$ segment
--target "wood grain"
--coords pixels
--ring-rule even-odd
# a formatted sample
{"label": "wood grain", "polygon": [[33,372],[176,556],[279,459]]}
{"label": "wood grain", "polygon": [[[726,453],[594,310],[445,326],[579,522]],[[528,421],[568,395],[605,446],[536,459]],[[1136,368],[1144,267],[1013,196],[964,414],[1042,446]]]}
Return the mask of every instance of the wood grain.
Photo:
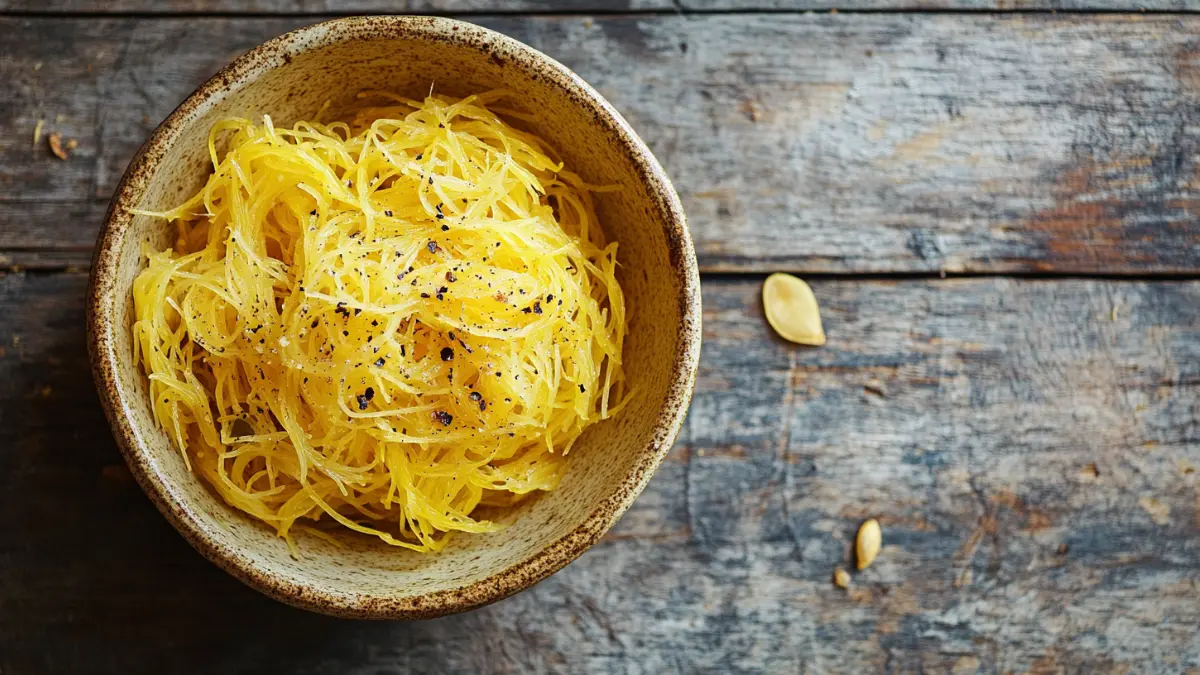
{"label": "wood grain", "polygon": [[1196,12],[1199,6],[1191,0],[1152,0],[1145,2],[1122,0],[680,0],[683,9],[687,12],[785,11],[830,10],[867,11],[917,11],[940,10],[967,11],[1103,11],[1126,12],[1159,11],[1178,12]]}
{"label": "wood grain", "polygon": [[691,13],[742,11],[867,10],[911,10],[1026,11],[1030,10],[1181,11],[1196,11],[1197,6],[1188,0],[801,0],[401,0],[352,0],[345,2],[325,0],[108,0],[99,3],[87,0],[0,0],[0,11],[51,13],[141,13],[164,14],[186,13],[335,15],[373,13],[553,12],[591,12],[610,13],[647,11]]}
{"label": "wood grain", "polygon": [[[1200,269],[1200,16],[854,14],[784,15],[483,17],[472,19],[516,37],[560,59],[600,89],[632,122],[666,166],[683,197],[704,271],[788,270],[813,273],[912,272],[1190,274]],[[138,145],[189,91],[231,59],[265,39],[312,20],[290,18],[0,19],[0,254],[16,259],[65,260],[84,265],[102,206]],[[63,163],[30,143],[38,120],[80,142],[73,158]]]}
{"label": "wood grain", "polygon": [[399,14],[466,13],[627,12],[676,9],[672,0],[100,0],[51,0],[47,2],[32,0],[0,0],[0,12],[77,13],[99,14],[114,13],[142,13],[167,15],[181,13],[259,14],[346,15],[373,13]]}
{"label": "wood grain", "polygon": [[[1196,468],[1200,460],[1200,281],[1133,282],[1080,280],[815,281],[830,341],[824,349],[798,348],[772,338],[761,315],[758,278],[710,278],[705,283],[705,351],[695,399],[683,436],[649,488],[606,540],[556,576],[527,592],[470,614],[423,623],[354,623],[308,615],[261,598],[199,558],[166,524],[124,472],[86,373],[82,302],[84,274],[27,274],[0,279],[0,673],[216,672],[381,673],[1177,672],[1200,666],[1200,534]],[[845,592],[829,583],[834,566],[847,564],[854,528],[867,515],[882,519],[885,548]]]}

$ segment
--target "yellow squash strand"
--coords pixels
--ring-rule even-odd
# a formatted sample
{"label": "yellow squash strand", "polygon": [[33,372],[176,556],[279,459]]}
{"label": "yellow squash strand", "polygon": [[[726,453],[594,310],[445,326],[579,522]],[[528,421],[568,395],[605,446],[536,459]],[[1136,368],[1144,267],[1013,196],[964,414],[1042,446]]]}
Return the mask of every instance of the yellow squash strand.
{"label": "yellow squash strand", "polygon": [[135,355],[148,377],[154,416],[191,464],[229,504],[273,526],[287,540],[299,519],[328,520],[399,546],[425,552],[440,549],[453,531],[484,532],[498,526],[474,515],[478,506],[510,506],[531,492],[555,489],[565,469],[564,457],[585,427],[614,414],[625,400],[620,356],[626,328],[625,303],[615,276],[617,244],[606,242],[596,218],[590,187],[564,168],[541,141],[508,125],[487,107],[505,94],[494,92],[460,100],[433,95],[422,102],[371,92],[382,105],[362,108],[349,123],[298,122],[290,130],[233,118],[213,126],[208,144],[215,170],[202,190],[180,207],[154,215],[177,223],[178,238],[171,250],[147,252],[149,263],[133,284]]}

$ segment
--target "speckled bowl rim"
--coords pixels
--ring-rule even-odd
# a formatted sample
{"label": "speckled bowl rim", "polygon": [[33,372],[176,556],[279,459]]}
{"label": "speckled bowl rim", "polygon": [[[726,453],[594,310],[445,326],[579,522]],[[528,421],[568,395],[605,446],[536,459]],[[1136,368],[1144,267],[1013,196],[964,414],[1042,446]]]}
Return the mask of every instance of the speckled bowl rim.
{"label": "speckled bowl rim", "polygon": [[[378,16],[344,18],[311,25],[269,40],[232,62],[190,95],[154,132],[130,163],[112,199],[95,250],[87,301],[88,343],[94,378],[102,404],[121,451],[138,483],[172,525],[205,557],[254,589],[287,604],[335,616],[384,619],[428,618],[472,609],[504,598],[539,582],[581,555],[607,532],[642,491],[676,439],[690,403],[698,366],[701,338],[700,279],[693,246],[680,200],[663,168],[622,116],[595,90],[562,64],[514,39],[473,24],[438,17]],[[133,220],[128,209],[137,204],[168,148],[180,138],[184,122],[203,113],[223,97],[302,53],[342,42],[384,37],[440,41],[471,49],[553,84],[586,110],[623,146],[636,167],[637,178],[645,183],[667,228],[669,258],[680,280],[681,327],[667,397],[649,442],[616,490],[594,508],[584,522],[537,553],[482,580],[453,589],[413,596],[397,597],[335,592],[307,584],[292,583],[254,567],[249,557],[222,541],[222,535],[207,528],[149,454],[143,431],[132,422],[129,398],[141,393],[124,391],[118,386],[117,331],[128,330],[114,321],[115,304],[127,299],[113,297],[122,241]]]}

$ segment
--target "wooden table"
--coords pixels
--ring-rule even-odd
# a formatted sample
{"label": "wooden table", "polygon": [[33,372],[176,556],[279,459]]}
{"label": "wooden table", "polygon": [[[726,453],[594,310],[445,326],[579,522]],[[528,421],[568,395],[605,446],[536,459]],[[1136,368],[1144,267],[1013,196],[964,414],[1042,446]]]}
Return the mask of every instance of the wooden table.
{"label": "wooden table", "polygon": [[[632,0],[616,9],[601,0],[113,0],[0,0],[0,673],[321,673],[1194,672],[1200,665],[1200,262],[1200,17],[1196,0],[834,0],[754,0]],[[603,92],[641,132],[676,181],[689,214],[704,277],[704,353],[694,404],[682,437],[642,497],[605,540],[557,575],[522,594],[469,614],[420,623],[366,623],[329,619],[276,604],[237,583],[193,552],[130,481],[97,405],[84,348],[83,296],[92,244],[113,186],[140,142],[187,93],[229,60],[267,38],[341,12],[448,12],[512,35],[566,63]],[[809,277],[823,308],[829,343],[821,349],[797,348],[772,337],[758,301],[763,276],[780,269]],[[884,523],[884,551],[846,592],[829,583],[835,566],[847,564],[856,524],[874,514]],[[66,162],[31,144],[37,120],[79,143]]]}

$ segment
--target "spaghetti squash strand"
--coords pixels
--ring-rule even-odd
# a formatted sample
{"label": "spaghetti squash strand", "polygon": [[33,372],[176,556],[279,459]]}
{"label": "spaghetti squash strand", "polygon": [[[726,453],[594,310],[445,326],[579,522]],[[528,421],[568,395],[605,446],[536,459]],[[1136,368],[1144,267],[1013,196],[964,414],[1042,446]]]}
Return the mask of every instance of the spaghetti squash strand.
{"label": "spaghetti squash strand", "polygon": [[425,552],[441,550],[452,532],[487,532],[499,526],[476,515],[478,507],[510,507],[532,492],[555,489],[566,468],[565,455],[588,426],[615,413],[629,400],[620,364],[627,310],[617,277],[617,246],[603,237],[590,192],[609,188],[585,185],[540,139],[509,126],[487,106],[506,97],[502,91],[456,100],[436,95],[419,102],[379,92],[363,94],[383,102],[342,123],[298,122],[290,128],[232,118],[213,125],[208,146],[214,172],[197,194],[169,212],[140,212],[174,222],[178,233],[173,249],[147,252],[148,264],[133,285],[135,358],[148,376],[153,414],[193,467],[227,503],[270,525],[294,547],[291,534],[303,519],[372,535],[392,545]]}

